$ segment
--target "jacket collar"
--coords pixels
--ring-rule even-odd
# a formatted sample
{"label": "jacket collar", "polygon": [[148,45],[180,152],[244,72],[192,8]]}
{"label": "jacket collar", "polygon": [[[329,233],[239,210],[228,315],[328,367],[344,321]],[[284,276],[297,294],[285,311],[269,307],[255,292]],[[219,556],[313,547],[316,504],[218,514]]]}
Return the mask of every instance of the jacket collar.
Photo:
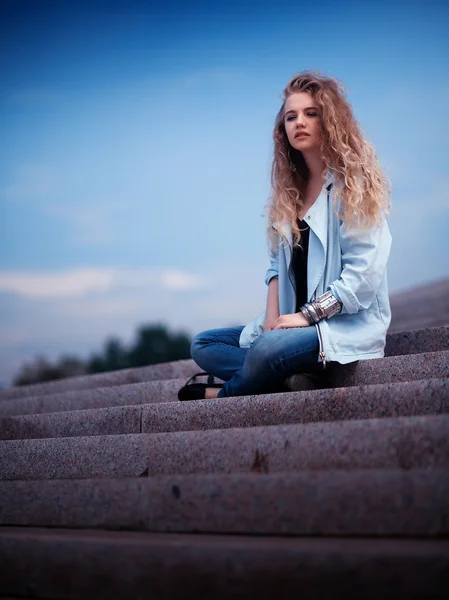
{"label": "jacket collar", "polygon": [[[319,238],[326,250],[326,239],[327,213],[328,205],[327,200],[328,190],[334,193],[335,178],[333,169],[328,169],[326,173],[326,181],[318,197],[314,203],[309,209],[304,217],[304,219]],[[272,225],[288,242],[292,247],[292,230],[290,222],[286,221]]]}

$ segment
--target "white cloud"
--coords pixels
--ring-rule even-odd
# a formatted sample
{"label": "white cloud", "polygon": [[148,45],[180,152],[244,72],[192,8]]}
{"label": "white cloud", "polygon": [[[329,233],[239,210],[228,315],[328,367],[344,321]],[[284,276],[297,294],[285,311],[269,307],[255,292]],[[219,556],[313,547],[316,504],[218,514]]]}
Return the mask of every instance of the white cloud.
{"label": "white cloud", "polygon": [[0,291],[9,292],[36,299],[45,299],[62,298],[86,295],[91,292],[105,291],[111,288],[115,274],[113,269],[80,268],[58,273],[0,272]]}
{"label": "white cloud", "polygon": [[161,277],[162,287],[167,290],[178,291],[194,290],[203,288],[206,282],[203,278],[178,271],[173,270],[162,273]]}
{"label": "white cloud", "polygon": [[176,269],[150,268],[132,269],[101,268],[87,267],[54,272],[31,273],[27,272],[0,272],[0,292],[7,292],[34,299],[45,300],[86,297],[95,294],[103,297],[113,290],[125,292],[132,289],[151,290],[164,290],[170,292],[191,291],[203,289],[207,286],[207,280],[203,277]]}

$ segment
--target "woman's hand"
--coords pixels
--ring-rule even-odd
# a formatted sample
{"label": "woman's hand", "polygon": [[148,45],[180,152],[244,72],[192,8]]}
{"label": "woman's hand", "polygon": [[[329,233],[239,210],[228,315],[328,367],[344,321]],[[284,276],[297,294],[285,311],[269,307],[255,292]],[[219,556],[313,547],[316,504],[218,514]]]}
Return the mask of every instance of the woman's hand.
{"label": "woman's hand", "polygon": [[297,313],[283,315],[277,318],[272,327],[273,330],[279,329],[301,327],[306,327],[311,326],[301,311]]}

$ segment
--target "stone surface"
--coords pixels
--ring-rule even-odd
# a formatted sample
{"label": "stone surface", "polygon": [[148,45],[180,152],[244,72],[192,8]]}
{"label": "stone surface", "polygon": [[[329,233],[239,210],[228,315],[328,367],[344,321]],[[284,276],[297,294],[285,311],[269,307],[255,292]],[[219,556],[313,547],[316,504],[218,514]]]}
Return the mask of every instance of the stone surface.
{"label": "stone surface", "polygon": [[156,433],[177,431],[219,429],[234,427],[246,427],[354,419],[449,413],[449,378],[341,388],[253,396],[235,397],[210,401],[152,403],[148,405],[134,406],[121,406],[108,408],[0,418],[0,439],[28,439],[136,433]]}
{"label": "stone surface", "polygon": [[[329,363],[325,370],[320,369],[316,376],[316,384],[320,387],[341,387],[357,385],[384,383],[425,379],[449,377],[449,351],[442,351],[402,356],[396,356],[367,360],[363,360],[343,365],[336,363]],[[302,389],[302,376],[295,375],[286,379],[286,388],[291,390]]]}
{"label": "stone surface", "polygon": [[141,433],[141,423],[142,407],[138,405],[120,406],[100,409],[78,410],[67,412],[59,412],[0,418],[0,439],[4,440],[21,439],[34,439],[64,437],[78,437],[96,435],[109,435],[118,434]]}
{"label": "stone surface", "polygon": [[31,414],[49,413],[115,406],[146,404],[154,402],[165,402],[178,401],[177,394],[181,386],[185,384],[186,378],[181,379],[161,380],[78,391],[72,391],[42,396],[19,398],[15,400],[0,403],[0,417]]}
{"label": "stone surface", "polygon": [[449,325],[449,278],[445,278],[434,282],[427,282],[424,284],[402,292],[395,293],[390,296],[390,300],[392,315],[391,323],[389,329],[390,333],[401,331],[406,331],[412,329],[436,327],[440,326]]}
{"label": "stone surface", "polygon": [[[148,381],[181,378],[186,378],[201,370],[191,359],[143,367],[121,370],[113,372],[82,376],[24,386],[20,386],[5,390],[0,390],[0,401],[26,397],[30,397],[75,391],[115,386]],[[448,349],[449,311],[448,319],[440,323],[430,323],[427,329],[417,329],[417,325],[410,331],[408,327],[402,328],[390,328],[386,342],[386,356],[431,352]]]}
{"label": "stone surface", "polygon": [[66,478],[134,477],[139,476],[148,468],[148,435],[129,434],[125,435],[49,439],[37,440],[21,440],[0,442],[0,479],[43,479]]}
{"label": "stone surface", "polygon": [[25,529],[11,527],[0,530],[0,588],[3,594],[18,597],[100,600],[141,600],[151,598],[162,600],[184,599],[209,600],[228,600],[235,597],[265,599],[298,597],[310,600],[334,600],[339,597],[348,600],[406,600],[422,598],[443,599],[449,584],[447,564],[449,553],[449,541],[379,539],[329,539],[203,535],[155,534],[136,532],[106,532],[63,530]]}
{"label": "stone surface", "polygon": [[4,390],[0,390],[0,401],[32,396],[38,396],[63,392],[89,389],[158,380],[181,378],[189,377],[193,374],[202,370],[190,359],[164,363],[103,373],[86,375],[23,386],[19,386]]}
{"label": "stone surface", "polygon": [[149,476],[185,473],[276,472],[331,468],[446,468],[449,464],[449,415],[405,417],[275,426],[171,433],[104,436],[31,440],[0,441],[0,479],[9,480],[25,479],[136,477],[142,474],[148,466]]}
{"label": "stone surface", "polygon": [[449,350],[449,326],[438,327],[423,329],[416,329],[387,334],[385,352],[385,356],[392,356],[414,354],[429,352],[437,352],[441,350]]}
{"label": "stone surface", "polygon": [[449,532],[449,470],[350,470],[339,470],[261,475],[185,475],[164,477],[112,480],[0,481],[0,525],[8,525],[116,529],[181,532],[311,535],[416,536],[447,536]]}
{"label": "stone surface", "polygon": [[161,405],[142,406],[142,432],[148,433],[197,430],[220,429],[232,427],[256,427],[260,426],[328,421],[449,413],[449,379],[433,379],[428,380],[331,389],[325,389],[302,392],[289,392],[265,395],[224,398],[211,401],[201,400],[190,402]]}
{"label": "stone surface", "polygon": [[185,432],[152,434],[149,438],[149,475],[186,474],[193,473],[270,472],[293,471],[306,469],[359,468],[424,468],[449,466],[449,415],[436,416],[408,417],[346,421],[237,429],[212,430],[201,432]]}
{"label": "stone surface", "polygon": [[[0,417],[93,408],[154,402],[177,401],[177,391],[185,383],[185,379],[157,381],[125,386],[118,386],[83,392],[69,392],[62,395],[57,395],[18,399],[0,403]],[[449,351],[437,352],[359,361],[348,365],[340,365],[336,363],[330,363],[325,371],[321,369],[317,375],[311,375],[317,387],[326,388],[374,384],[390,382],[449,377]],[[286,390],[304,390],[303,376],[292,376],[286,380]]]}
{"label": "stone surface", "polygon": [[[449,475],[448,354],[446,328],[406,332],[387,337],[387,359],[360,362],[346,371],[327,389],[184,403],[174,402],[180,383],[197,368],[192,361],[162,365],[153,384],[131,384],[153,377],[143,368],[124,375],[138,378],[121,386],[123,371],[105,375],[107,389],[99,389],[99,381],[66,380],[27,389],[46,396],[28,399],[27,409],[32,414],[0,419],[3,437],[72,436],[0,442],[0,558],[0,598],[153,598],[297,598],[445,598],[449,587]],[[0,401],[0,407],[24,408],[16,393]],[[298,383],[303,389],[317,386],[315,375],[303,375]],[[55,384],[69,390],[73,393],[49,393]],[[192,372],[172,375],[179,366]],[[82,406],[104,409],[73,410]],[[39,524],[51,529],[34,529]]]}

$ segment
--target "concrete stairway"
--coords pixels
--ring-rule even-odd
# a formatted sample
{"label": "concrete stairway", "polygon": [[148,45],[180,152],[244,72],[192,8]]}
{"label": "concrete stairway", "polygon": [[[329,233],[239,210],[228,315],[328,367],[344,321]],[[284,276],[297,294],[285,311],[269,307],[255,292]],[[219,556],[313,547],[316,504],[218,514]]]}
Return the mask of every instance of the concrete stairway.
{"label": "concrete stairway", "polygon": [[449,326],[389,334],[385,358],[329,370],[325,379],[312,374],[289,378],[284,393],[181,403],[177,401],[177,390],[198,367],[191,360],[40,384],[0,392],[0,598],[246,598],[289,598],[296,594],[306,598],[444,598],[449,588]]}

